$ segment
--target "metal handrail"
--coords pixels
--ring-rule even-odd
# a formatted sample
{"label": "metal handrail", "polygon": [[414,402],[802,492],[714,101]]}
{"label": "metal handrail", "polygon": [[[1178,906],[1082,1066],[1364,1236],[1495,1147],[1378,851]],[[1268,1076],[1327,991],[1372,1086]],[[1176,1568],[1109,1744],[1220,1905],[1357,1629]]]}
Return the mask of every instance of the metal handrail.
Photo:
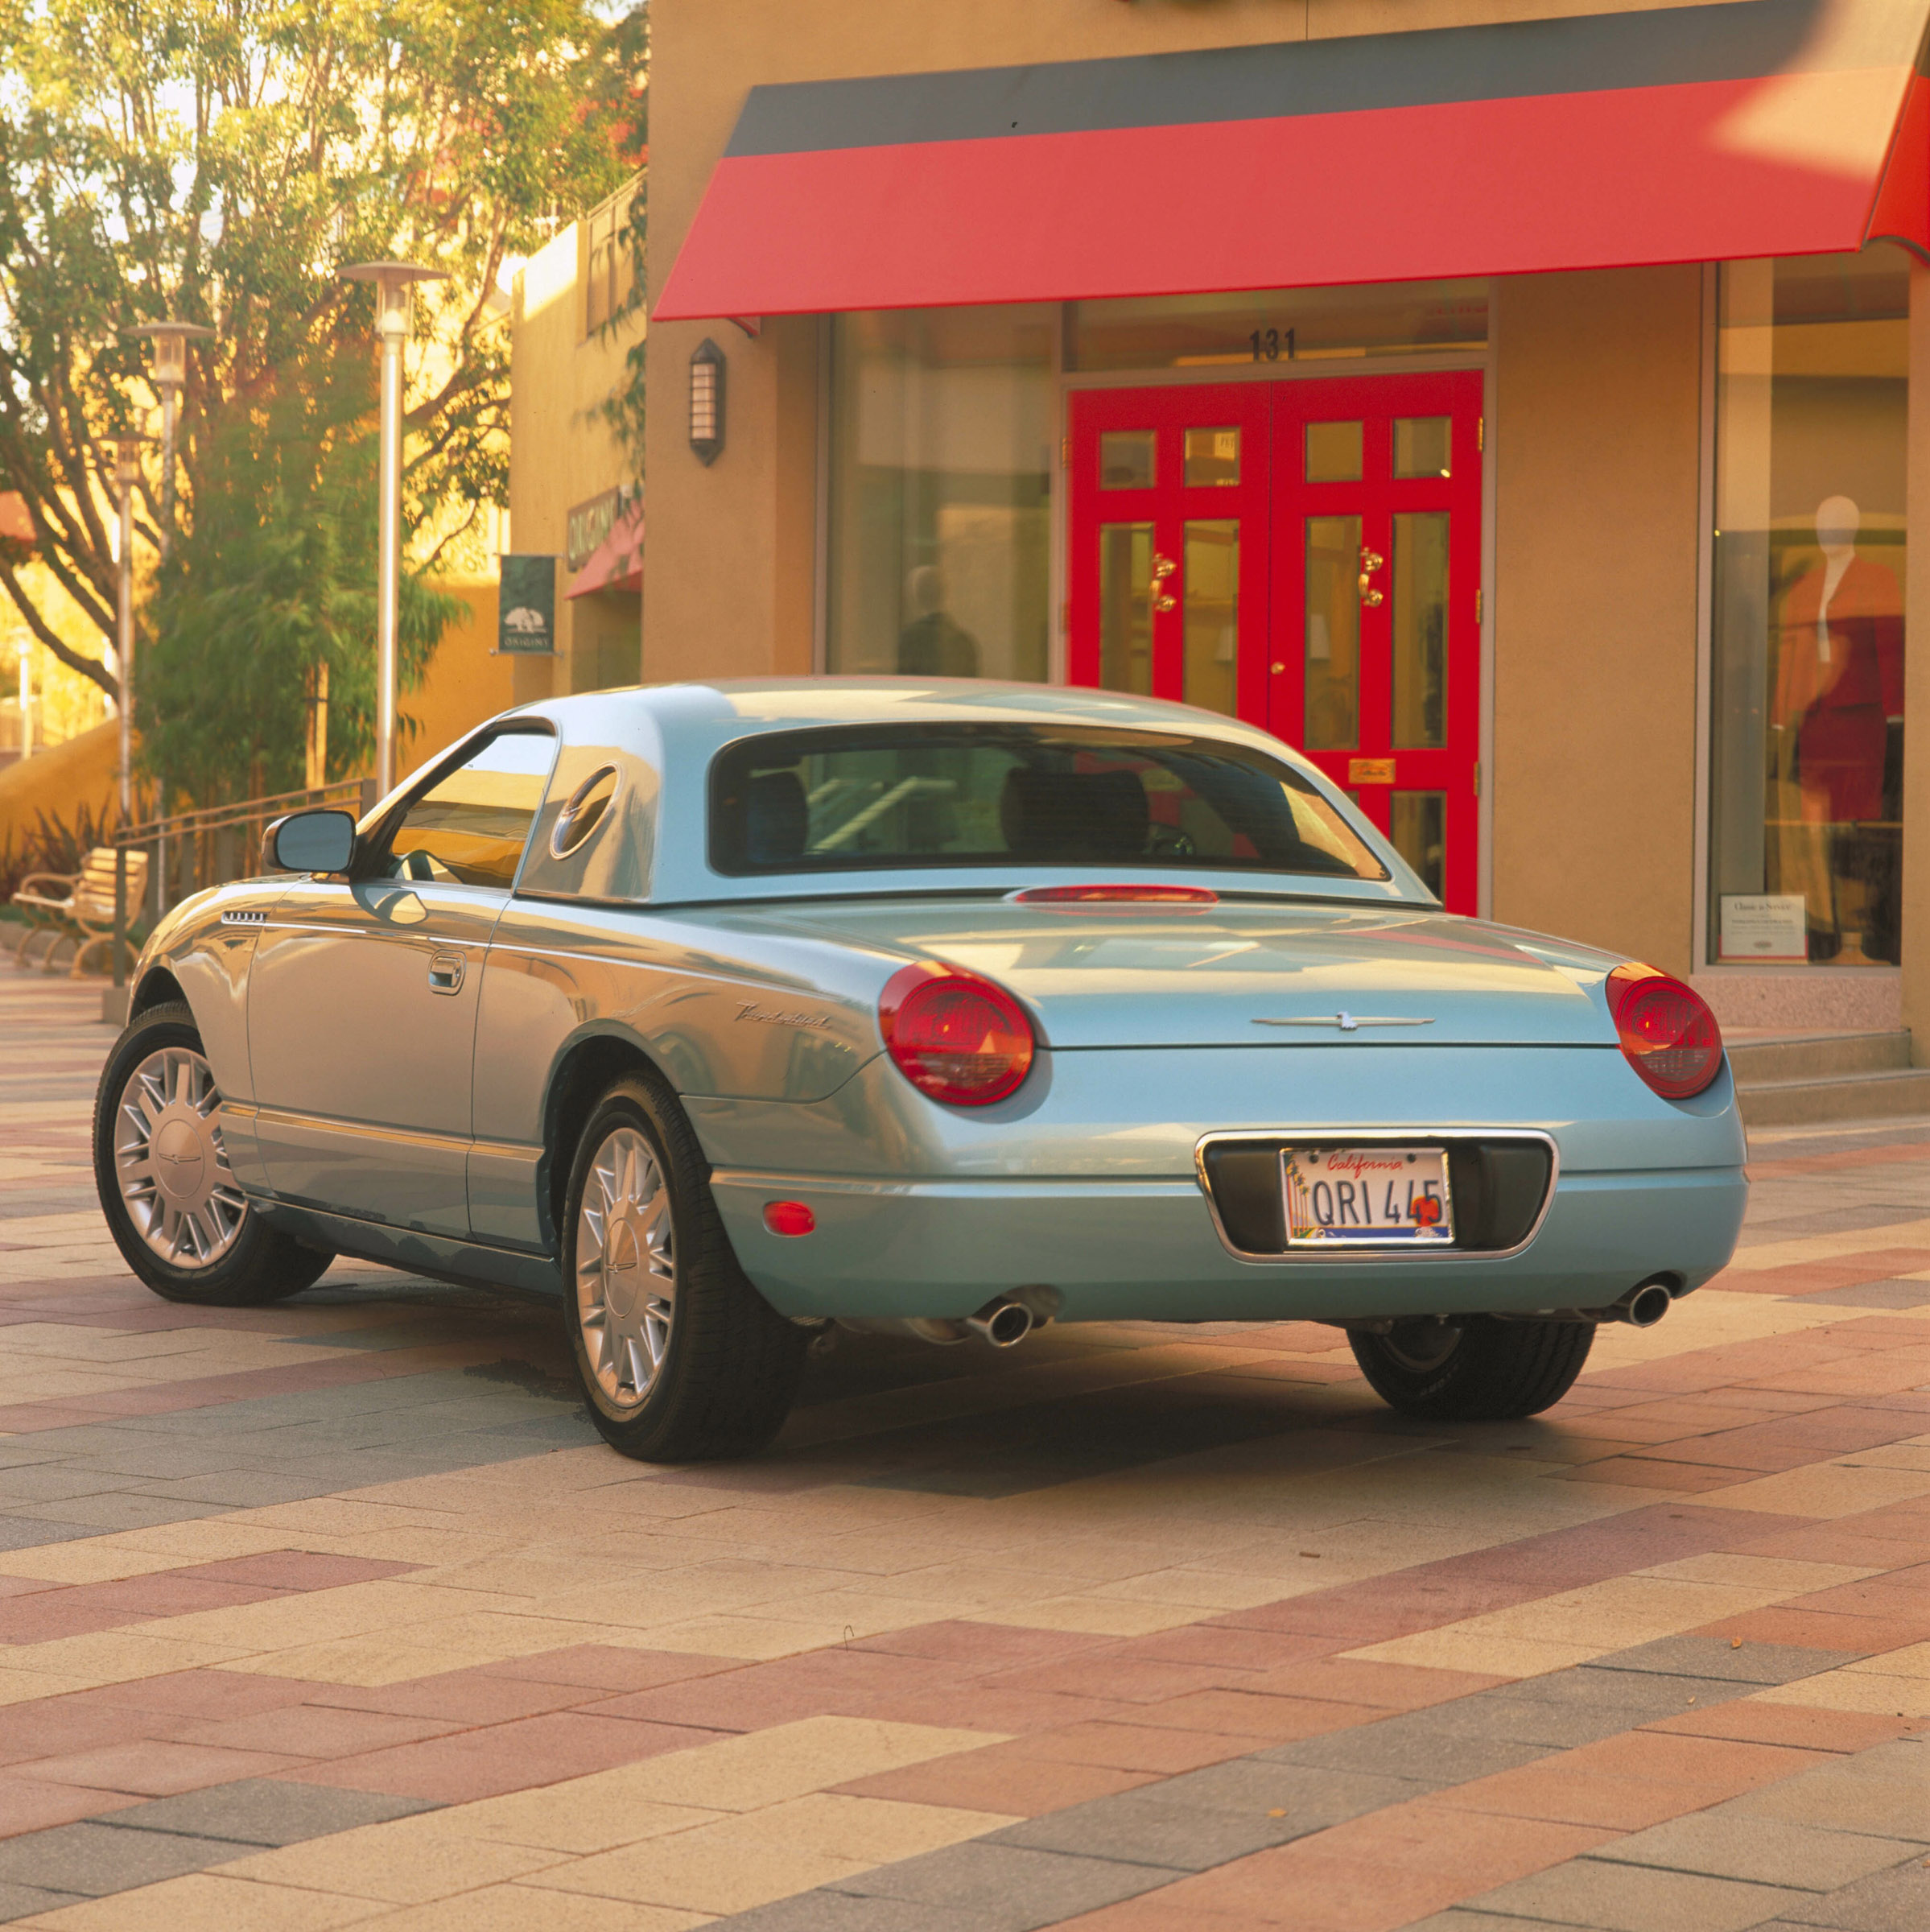
{"label": "metal handrail", "polygon": [[119,828],[109,842],[116,845],[145,845],[170,836],[182,837],[282,815],[287,812],[340,801],[360,803],[365,782],[351,779],[163,817]]}
{"label": "metal handrail", "polygon": [[157,848],[155,865],[151,868],[156,918],[167,910],[168,902],[167,851],[170,840],[190,845],[209,835],[243,826],[265,827],[268,822],[296,810],[337,804],[348,806],[361,817],[373,807],[375,787],[369,779],[352,779],[163,816],[117,828],[109,840],[116,855],[115,913],[112,952],[113,986],[118,989],[126,986],[128,967],[127,852],[130,849],[152,845]]}

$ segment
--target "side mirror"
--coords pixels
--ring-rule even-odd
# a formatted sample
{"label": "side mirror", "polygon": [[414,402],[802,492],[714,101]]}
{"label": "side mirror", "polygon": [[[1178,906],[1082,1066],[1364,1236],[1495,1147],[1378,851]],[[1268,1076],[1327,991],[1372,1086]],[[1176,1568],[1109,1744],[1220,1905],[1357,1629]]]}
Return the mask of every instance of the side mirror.
{"label": "side mirror", "polygon": [[356,820],[348,812],[330,809],[311,809],[287,815],[270,824],[263,836],[263,859],[268,869],[326,874],[347,872],[353,861],[356,840]]}

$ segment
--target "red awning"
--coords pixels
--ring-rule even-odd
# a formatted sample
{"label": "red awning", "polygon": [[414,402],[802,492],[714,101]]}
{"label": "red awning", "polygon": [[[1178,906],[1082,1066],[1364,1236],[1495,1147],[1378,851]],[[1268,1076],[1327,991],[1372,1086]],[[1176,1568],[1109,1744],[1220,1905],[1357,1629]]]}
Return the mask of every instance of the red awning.
{"label": "red awning", "polygon": [[1730,3],[1090,61],[753,88],[656,307],[659,320],[1216,291],[1834,252],[1890,236],[1930,254],[1930,92],[1920,59],[1930,0],[1728,0]]}
{"label": "red awning", "polygon": [[565,596],[574,598],[600,591],[641,591],[643,581],[644,510],[641,496],[614,518],[611,528],[571,580]]}

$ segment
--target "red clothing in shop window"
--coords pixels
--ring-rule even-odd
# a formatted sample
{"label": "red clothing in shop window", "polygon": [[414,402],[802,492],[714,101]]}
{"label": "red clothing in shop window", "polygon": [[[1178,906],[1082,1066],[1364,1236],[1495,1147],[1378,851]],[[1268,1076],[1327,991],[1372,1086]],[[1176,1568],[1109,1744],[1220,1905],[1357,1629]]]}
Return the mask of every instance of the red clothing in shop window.
{"label": "red clothing in shop window", "polygon": [[1903,697],[1903,619],[1897,580],[1891,571],[1859,557],[1852,559],[1829,602],[1826,651],[1817,627],[1826,572],[1813,568],[1792,587],[1784,601],[1775,697],[1771,721],[1793,731],[1795,770],[1807,817],[1837,823],[1882,819],[1887,719],[1902,716]]}

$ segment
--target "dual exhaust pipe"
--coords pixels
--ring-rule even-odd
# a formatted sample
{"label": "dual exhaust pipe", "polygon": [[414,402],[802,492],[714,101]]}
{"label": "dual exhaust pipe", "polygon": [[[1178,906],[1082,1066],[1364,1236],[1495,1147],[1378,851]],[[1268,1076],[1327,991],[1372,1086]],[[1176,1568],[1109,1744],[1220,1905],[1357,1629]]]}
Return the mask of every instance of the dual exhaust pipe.
{"label": "dual exhaust pipe", "polygon": [[[907,1334],[931,1344],[951,1346],[974,1335],[996,1348],[1009,1348],[1024,1340],[1041,1321],[1029,1303],[1006,1295],[996,1298],[964,1319],[926,1318],[853,1319],[839,1324],[852,1330]],[[1624,1323],[1639,1329],[1652,1328],[1661,1322],[1673,1305],[1674,1295],[1664,1281],[1656,1279],[1637,1285],[1607,1307],[1586,1310],[1556,1310],[1511,1319]]]}
{"label": "dual exhaust pipe", "polygon": [[1670,1311],[1674,1298],[1668,1286],[1659,1281],[1650,1281],[1631,1290],[1609,1307],[1596,1312],[1596,1319],[1624,1323],[1642,1330],[1657,1325]]}
{"label": "dual exhaust pipe", "polygon": [[996,1348],[1010,1348],[1023,1340],[1045,1319],[1025,1302],[1008,1295],[996,1298],[971,1315],[962,1319],[922,1317],[839,1319],[836,1325],[852,1331],[902,1335],[937,1345],[955,1345],[975,1336]]}
{"label": "dual exhaust pipe", "polygon": [[964,1327],[996,1348],[1011,1348],[1025,1340],[1037,1323],[1037,1317],[1028,1304],[1008,1298],[998,1298],[966,1319]]}
{"label": "dual exhaust pipe", "polygon": [[1637,1285],[1608,1306],[1590,1309],[1572,1308],[1539,1311],[1531,1314],[1504,1315],[1502,1319],[1534,1321],[1586,1322],[1599,1324],[1620,1323],[1640,1329],[1653,1328],[1667,1315],[1673,1304],[1674,1293],[1664,1279],[1657,1278]]}

